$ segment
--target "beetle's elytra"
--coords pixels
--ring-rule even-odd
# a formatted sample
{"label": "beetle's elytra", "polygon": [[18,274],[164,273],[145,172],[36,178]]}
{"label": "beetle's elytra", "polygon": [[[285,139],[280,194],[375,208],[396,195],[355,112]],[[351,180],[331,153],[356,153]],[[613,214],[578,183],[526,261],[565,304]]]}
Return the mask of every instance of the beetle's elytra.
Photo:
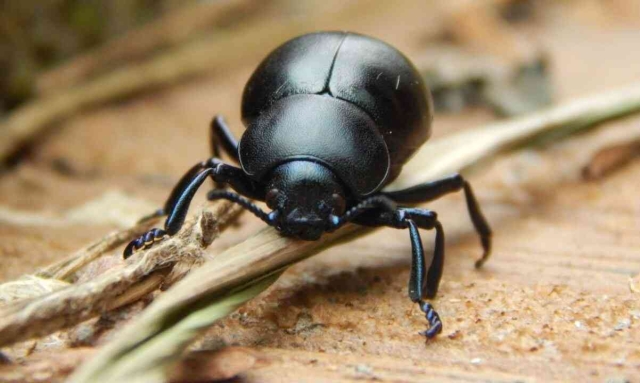
{"label": "beetle's elytra", "polygon": [[[435,297],[441,277],[444,261],[444,232],[435,212],[421,208],[406,207],[401,205],[431,201],[451,192],[464,191],[470,216],[485,251],[476,266],[482,265],[489,255],[491,246],[491,230],[480,209],[469,184],[458,174],[436,181],[393,192],[382,192],[382,188],[398,176],[406,162],[430,136],[433,108],[430,94],[418,72],[407,58],[393,47],[375,38],[347,32],[320,32],[297,37],[278,47],[263,60],[246,85],[242,101],[242,120],[247,129],[238,143],[219,115],[211,123],[211,138],[213,157],[192,167],[177,184],[158,215],[167,215],[164,230],[154,229],[129,244],[123,253],[126,258],[141,248],[147,248],[166,236],[176,234],[184,222],[192,197],[205,179],[211,177],[218,186],[229,185],[236,193],[218,187],[208,193],[208,199],[228,199],[241,205],[285,235],[312,241],[348,222],[370,226],[386,226],[410,231],[413,257],[408,295],[425,313],[430,327],[423,333],[430,338],[442,331],[442,322],[433,307],[422,299]],[[427,269],[418,228],[436,231],[436,238],[433,259]],[[219,160],[220,148],[241,165],[237,168]],[[272,212],[266,213],[248,199],[266,202]]]}
{"label": "beetle's elytra", "polygon": [[[294,155],[327,163],[349,188],[360,197],[373,193],[397,177],[404,163],[429,138],[432,115],[431,98],[420,75],[410,62],[396,49],[376,39],[351,33],[329,32],[304,35],[292,40],[273,51],[259,66],[246,85],[242,102],[242,119],[248,128],[240,143],[240,158],[243,169],[249,174],[263,174],[285,158]],[[269,147],[267,156],[257,154]]]}

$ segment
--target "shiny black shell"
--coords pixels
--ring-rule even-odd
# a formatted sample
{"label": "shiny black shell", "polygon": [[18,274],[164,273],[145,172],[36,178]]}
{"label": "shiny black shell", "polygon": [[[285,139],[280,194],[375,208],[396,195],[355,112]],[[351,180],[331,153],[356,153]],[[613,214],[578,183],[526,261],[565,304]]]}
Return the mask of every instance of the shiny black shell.
{"label": "shiny black shell", "polygon": [[268,55],[252,75],[244,90],[242,105],[242,118],[247,129],[240,141],[239,152],[241,165],[246,173],[259,180],[280,163],[297,159],[307,159],[323,163],[334,171],[355,196],[360,197],[376,192],[398,176],[404,164],[430,136],[433,107],[430,94],[417,70],[403,54],[386,43],[371,37],[345,32],[321,32],[300,36],[283,44]]}

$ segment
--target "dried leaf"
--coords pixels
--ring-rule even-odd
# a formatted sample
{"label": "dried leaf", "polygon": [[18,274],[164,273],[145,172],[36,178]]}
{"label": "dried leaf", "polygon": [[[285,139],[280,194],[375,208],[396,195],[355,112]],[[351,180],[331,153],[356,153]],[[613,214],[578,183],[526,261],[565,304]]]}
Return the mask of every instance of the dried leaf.
{"label": "dried leaf", "polygon": [[583,169],[583,177],[588,180],[595,180],[604,177],[610,173],[623,166],[635,158],[640,156],[640,138],[629,142],[621,143],[605,147],[596,153],[591,160]]}

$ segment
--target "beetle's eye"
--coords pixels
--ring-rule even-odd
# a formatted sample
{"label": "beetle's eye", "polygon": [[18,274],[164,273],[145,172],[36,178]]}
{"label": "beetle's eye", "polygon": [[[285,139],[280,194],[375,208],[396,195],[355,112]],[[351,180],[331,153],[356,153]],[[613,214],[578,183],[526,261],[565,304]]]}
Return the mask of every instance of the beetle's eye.
{"label": "beetle's eye", "polygon": [[275,209],[277,205],[277,199],[279,194],[279,190],[274,188],[268,191],[265,197],[265,201],[266,201],[268,207],[272,209]]}
{"label": "beetle's eye", "polygon": [[343,213],[344,213],[346,207],[346,203],[343,197],[338,194],[334,193],[332,196],[332,200],[334,208],[334,214],[338,214],[339,215]]}
{"label": "beetle's eye", "polygon": [[328,215],[328,214],[332,213],[332,206],[331,206],[324,201],[321,201],[319,205],[319,209],[321,213]]}

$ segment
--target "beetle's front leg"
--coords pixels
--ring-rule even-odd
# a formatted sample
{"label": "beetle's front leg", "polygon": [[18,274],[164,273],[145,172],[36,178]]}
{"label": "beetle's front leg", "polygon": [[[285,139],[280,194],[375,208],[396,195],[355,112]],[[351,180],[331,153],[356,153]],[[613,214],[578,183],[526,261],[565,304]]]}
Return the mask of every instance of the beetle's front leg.
{"label": "beetle's front leg", "polygon": [[166,202],[164,208],[158,211],[155,215],[167,215],[163,230],[154,228],[129,243],[125,249],[123,255],[125,259],[131,256],[134,252],[144,248],[149,248],[155,243],[161,240],[167,236],[173,235],[178,232],[184,222],[190,204],[193,197],[206,178],[210,176],[215,170],[206,161],[195,165],[185,174],[174,188]]}
{"label": "beetle's front leg", "polygon": [[154,228],[129,243],[126,247],[123,252],[123,256],[126,260],[137,251],[144,248],[145,249],[149,248],[156,242],[163,240],[167,235],[166,231],[161,229]]}
{"label": "beetle's front leg", "polygon": [[185,190],[192,182],[195,177],[204,170],[211,167],[215,168],[217,162],[223,162],[215,157],[211,159],[198,163],[191,168],[185,173],[174,187],[163,207],[150,214],[145,216],[137,221],[140,223],[147,221],[151,219],[163,216],[168,214],[172,211],[176,204],[183,195]]}
{"label": "beetle's front leg", "polygon": [[223,163],[221,163],[216,166],[215,173],[213,174],[213,178],[216,183],[226,183],[233,189],[240,194],[248,198],[256,200],[264,201],[265,195],[264,186],[253,180],[248,177],[242,169]]}
{"label": "beetle's front leg", "polygon": [[[402,229],[409,229],[412,248],[412,264],[408,289],[410,299],[419,305],[420,309],[424,312],[430,326],[422,334],[429,338],[433,338],[442,331],[442,323],[439,316],[431,304],[423,301],[423,297],[432,298],[436,295],[442,274],[444,262],[444,232],[435,212],[424,209],[404,208],[399,208],[394,211],[377,209],[363,214],[354,221],[357,223],[369,226],[387,226]],[[435,228],[436,238],[432,261],[427,271],[423,247],[418,228],[430,230]]]}
{"label": "beetle's front leg", "polygon": [[164,208],[158,211],[155,215],[168,215],[163,229],[153,229],[134,240],[130,242],[123,252],[126,259],[141,248],[149,248],[155,243],[167,236],[171,236],[177,233],[184,223],[191,202],[195,194],[206,178],[211,176],[217,182],[224,182],[229,184],[235,189],[242,193],[246,192],[249,196],[260,195],[255,191],[259,190],[258,186],[244,174],[242,170],[226,164],[217,158],[213,158],[195,165],[185,174],[174,188],[165,204]]}

